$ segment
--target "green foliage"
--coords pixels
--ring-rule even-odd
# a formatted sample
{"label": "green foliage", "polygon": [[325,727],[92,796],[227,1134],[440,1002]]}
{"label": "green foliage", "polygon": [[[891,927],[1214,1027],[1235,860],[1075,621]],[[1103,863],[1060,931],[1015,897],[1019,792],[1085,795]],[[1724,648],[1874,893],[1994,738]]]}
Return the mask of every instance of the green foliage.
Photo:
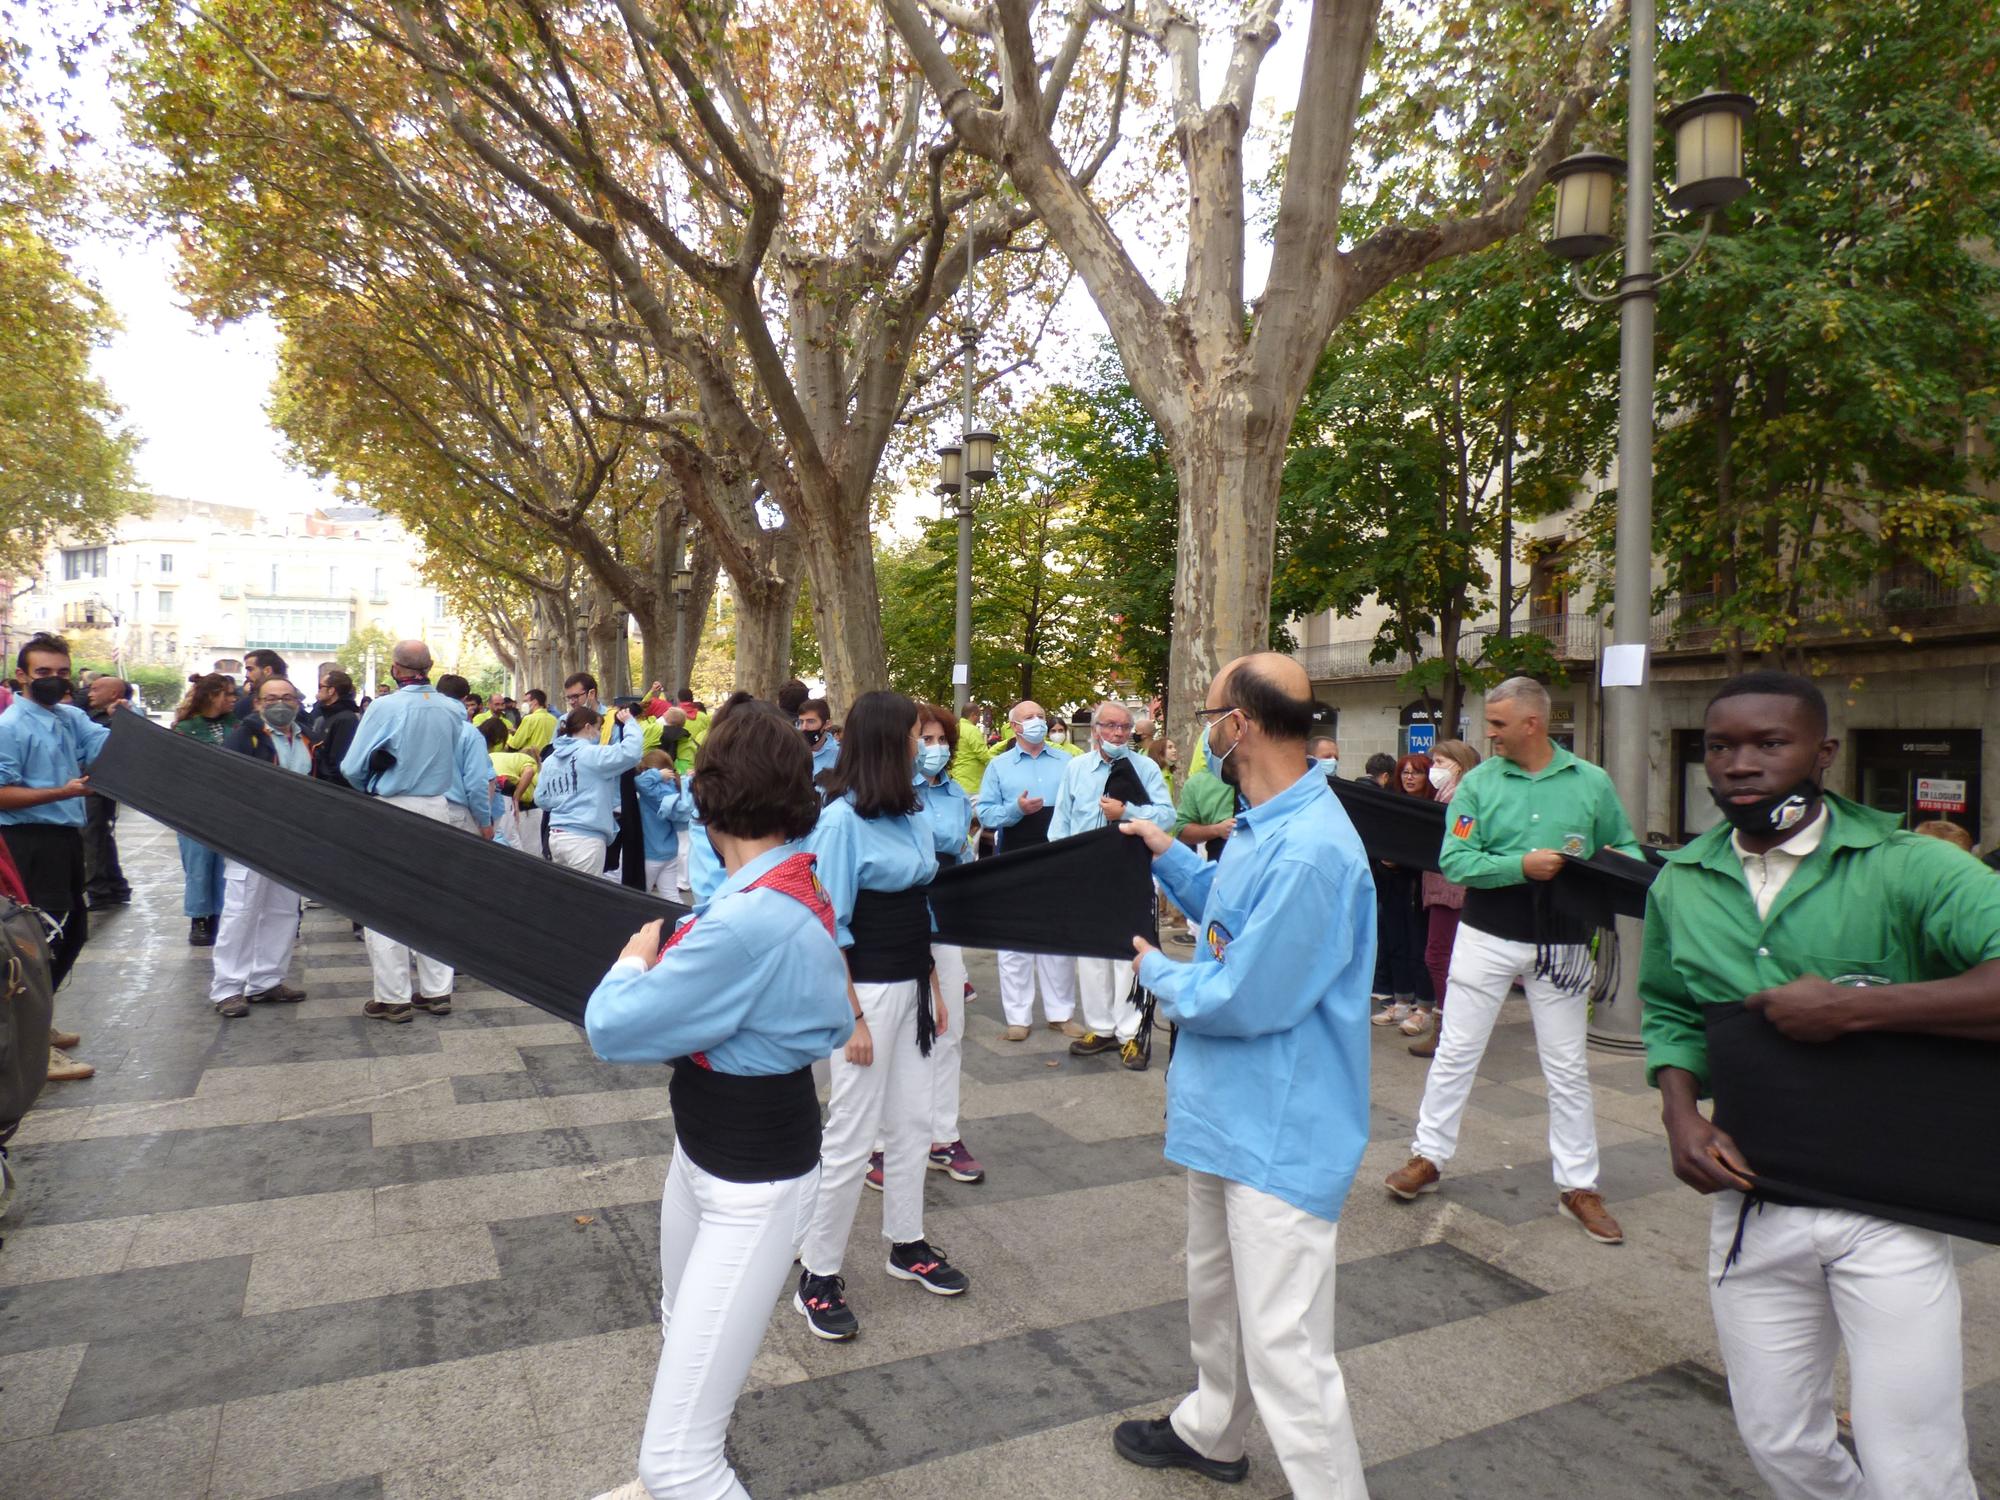
{"label": "green foliage", "polygon": [[382,627],[368,626],[353,633],[336,654],[339,664],[354,680],[360,693],[372,693],[375,683],[367,678],[368,659],[371,651],[375,654],[376,680],[387,679],[390,657],[397,639]]}
{"label": "green foliage", "polygon": [[[1661,57],[1663,98],[1692,93],[1723,79],[1761,102],[1745,147],[1753,193],[1728,211],[1702,262],[1665,294],[1660,311],[1660,407],[1681,417],[1663,428],[1656,452],[1655,529],[1669,593],[1694,596],[1688,620],[1722,627],[1725,650],[1799,653],[1814,634],[1879,631],[1885,622],[1865,602],[1882,579],[1924,592],[1969,584],[1990,592],[1997,558],[1985,542],[2000,514],[1990,483],[2000,427],[2000,274],[1992,250],[2000,229],[2000,153],[1991,130],[2000,113],[2000,37],[1988,0],[1833,0],[1805,7],[1778,0],[1690,5],[1674,21]],[[1609,505],[1596,518],[1609,551]]]}
{"label": "green foliage", "polygon": [[176,666],[131,663],[115,664],[107,659],[73,661],[73,669],[78,675],[87,670],[120,677],[135,688],[140,702],[148,710],[170,711],[177,706],[189,686],[186,677]]}

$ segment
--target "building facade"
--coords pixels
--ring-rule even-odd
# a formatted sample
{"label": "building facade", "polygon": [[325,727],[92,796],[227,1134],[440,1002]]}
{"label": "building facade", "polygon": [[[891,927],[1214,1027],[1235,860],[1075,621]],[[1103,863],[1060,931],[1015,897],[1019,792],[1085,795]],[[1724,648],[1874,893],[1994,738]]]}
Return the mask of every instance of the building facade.
{"label": "building facade", "polygon": [[146,515],[125,518],[107,541],[60,541],[48,550],[38,575],[13,581],[0,631],[9,660],[25,638],[41,629],[66,634],[78,657],[173,668],[184,674],[219,670],[239,675],[244,652],[267,647],[284,654],[296,677],[309,684],[352,636],[373,626],[391,638],[423,638],[440,662],[456,662],[468,643],[464,629],[421,575],[422,548],[397,521],[360,505],[286,515],[160,496]]}

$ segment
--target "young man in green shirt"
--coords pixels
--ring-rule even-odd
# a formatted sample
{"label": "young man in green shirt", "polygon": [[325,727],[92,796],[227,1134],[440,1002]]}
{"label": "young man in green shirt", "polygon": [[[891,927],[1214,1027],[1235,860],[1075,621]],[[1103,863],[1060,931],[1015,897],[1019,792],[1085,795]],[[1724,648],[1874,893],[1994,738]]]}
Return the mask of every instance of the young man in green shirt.
{"label": "young man in green shirt", "polygon": [[1442,1167],[1455,1152],[1460,1124],[1500,1007],[1516,981],[1526,992],[1549,1096],[1549,1142],[1560,1210],[1600,1243],[1622,1243],[1622,1231],[1598,1192],[1599,1159],[1586,1051],[1588,959],[1573,943],[1554,948],[1552,935],[1541,930],[1533,883],[1553,880],[1567,856],[1582,858],[1609,847],[1636,859],[1641,853],[1607,774],[1552,742],[1547,731],[1550,703],[1546,689],[1530,678],[1515,676],[1488,692],[1484,713],[1495,754],[1465,775],[1448,805],[1439,867],[1446,879],[1468,888],[1448,973],[1449,1008],[1427,1079],[1410,1161],[1385,1179],[1390,1193],[1406,1201],[1436,1189]]}
{"label": "young man in green shirt", "polygon": [[[1974,1500],[1963,1408],[1960,1299],[1950,1242],[1945,1235],[1867,1214],[1745,1198],[1756,1165],[1697,1108],[1709,1080],[1705,1008],[1740,1001],[1794,1041],[1817,1043],[1876,1029],[2000,1041],[2000,879],[1947,843],[1899,830],[1900,820],[1826,793],[1822,780],[1838,752],[1820,690],[1806,678],[1761,670],[1731,679],[1709,704],[1704,723],[1705,769],[1725,822],[1669,856],[1649,895],[1640,983],[1649,1080],[1659,1087],[1676,1176],[1715,1198],[1709,1252],[1710,1299],[1740,1432],[1760,1473],[1783,1500]],[[1833,1398],[1836,1354],[1848,1352],[1856,1461],[1838,1441]]]}

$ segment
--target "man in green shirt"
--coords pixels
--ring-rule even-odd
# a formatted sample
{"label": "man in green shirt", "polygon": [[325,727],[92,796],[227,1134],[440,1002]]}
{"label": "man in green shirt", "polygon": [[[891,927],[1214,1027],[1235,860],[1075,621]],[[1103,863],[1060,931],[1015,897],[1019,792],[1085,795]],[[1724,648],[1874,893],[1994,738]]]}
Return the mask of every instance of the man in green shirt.
{"label": "man in green shirt", "polygon": [[553,741],[557,728],[557,719],[548,709],[546,695],[542,690],[530,688],[522,694],[527,708],[518,726],[509,737],[505,748],[511,751],[527,751],[538,755]]}
{"label": "man in green shirt", "polygon": [[[1675,1175],[1699,1192],[1717,1195],[1710,1233],[1710,1300],[1739,1430],[1758,1469],[1777,1495],[1805,1500],[1974,1500],[1963,1408],[1960,1300],[1950,1241],[1942,1234],[1860,1213],[1745,1198],[1754,1164],[1697,1107],[1709,1084],[1706,1007],[1741,1001],[1792,1040],[1817,1043],[1876,1029],[2000,1041],[2000,880],[1973,858],[1943,842],[1898,830],[1899,819],[1826,793],[1822,781],[1837,753],[1821,691],[1806,678],[1760,670],[1731,679],[1709,704],[1704,723],[1704,765],[1725,822],[1669,856],[1649,894],[1640,982],[1649,1081],[1660,1089]],[[1838,1440],[1833,1399],[1836,1354],[1846,1346],[1858,1465]]]}
{"label": "man in green shirt", "polygon": [[1499,1009],[1515,983],[1521,983],[1529,1003],[1549,1098],[1549,1142],[1560,1210],[1599,1243],[1620,1244],[1624,1234],[1597,1191],[1599,1160],[1586,1052],[1588,956],[1577,944],[1559,944],[1538,913],[1535,883],[1553,880],[1566,856],[1586,858],[1607,847],[1637,859],[1641,853],[1607,774],[1552,742],[1547,732],[1550,704],[1546,689],[1532,679],[1515,676],[1488,692],[1484,716],[1496,753],[1464,776],[1448,806],[1439,866],[1446,879],[1469,888],[1447,978],[1450,1005],[1427,1080],[1410,1161],[1385,1179],[1390,1193],[1406,1201],[1436,1189],[1442,1167],[1455,1152],[1462,1117]]}

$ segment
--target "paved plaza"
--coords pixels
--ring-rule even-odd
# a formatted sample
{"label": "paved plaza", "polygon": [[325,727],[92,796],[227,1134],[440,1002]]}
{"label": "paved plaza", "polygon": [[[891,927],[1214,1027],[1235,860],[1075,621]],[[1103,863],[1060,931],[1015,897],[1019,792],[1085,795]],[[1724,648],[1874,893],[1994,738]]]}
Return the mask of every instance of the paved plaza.
{"label": "paved plaza", "polygon": [[[599,1064],[576,1031],[495,990],[460,979],[454,1015],[394,1027],[362,1019],[367,960],[341,916],[308,911],[294,979],[312,998],[224,1023],[205,1004],[208,952],[187,948],[173,836],[128,813],[122,841],[136,904],[101,918],[57,1012],[101,1071],[90,1083],[52,1085],[17,1137],[23,1188],[0,1233],[0,1496],[8,1500],[504,1500],[584,1500],[629,1479],[657,1353],[657,1206],[671,1142],[663,1069]],[[1259,1429],[1248,1482],[1232,1489],[1124,1465],[1109,1446],[1115,1419],[1160,1413],[1190,1380],[1183,1298],[1184,1182],[1159,1152],[1165,1075],[1069,1057],[1055,1033],[1002,1041],[992,959],[980,954],[965,1059],[965,1139],[989,1170],[978,1187],[929,1177],[929,1233],[975,1281],[963,1299],[937,1299],[882,1274],[878,1197],[865,1193],[848,1267],[860,1341],[822,1345],[787,1307],[774,1318],[732,1432],[731,1452],[753,1495],[893,1500],[1177,1500],[1201,1494],[1271,1500],[1287,1488]],[[1705,1295],[1707,1206],[1675,1182],[1637,1058],[1593,1054],[1606,1194],[1629,1241],[1601,1248],[1557,1216],[1546,1162],[1545,1101],[1524,1008],[1514,1001],[1497,1032],[1444,1193],[1402,1206],[1377,1185],[1405,1156],[1424,1071],[1392,1030],[1376,1029],[1372,1142],[1340,1229],[1339,1342],[1375,1500],[1625,1497],[1762,1500],[1731,1423]],[[2000,1494],[2000,1257],[1963,1246],[1974,1473]],[[513,932],[496,910],[489,941],[504,956]]]}

